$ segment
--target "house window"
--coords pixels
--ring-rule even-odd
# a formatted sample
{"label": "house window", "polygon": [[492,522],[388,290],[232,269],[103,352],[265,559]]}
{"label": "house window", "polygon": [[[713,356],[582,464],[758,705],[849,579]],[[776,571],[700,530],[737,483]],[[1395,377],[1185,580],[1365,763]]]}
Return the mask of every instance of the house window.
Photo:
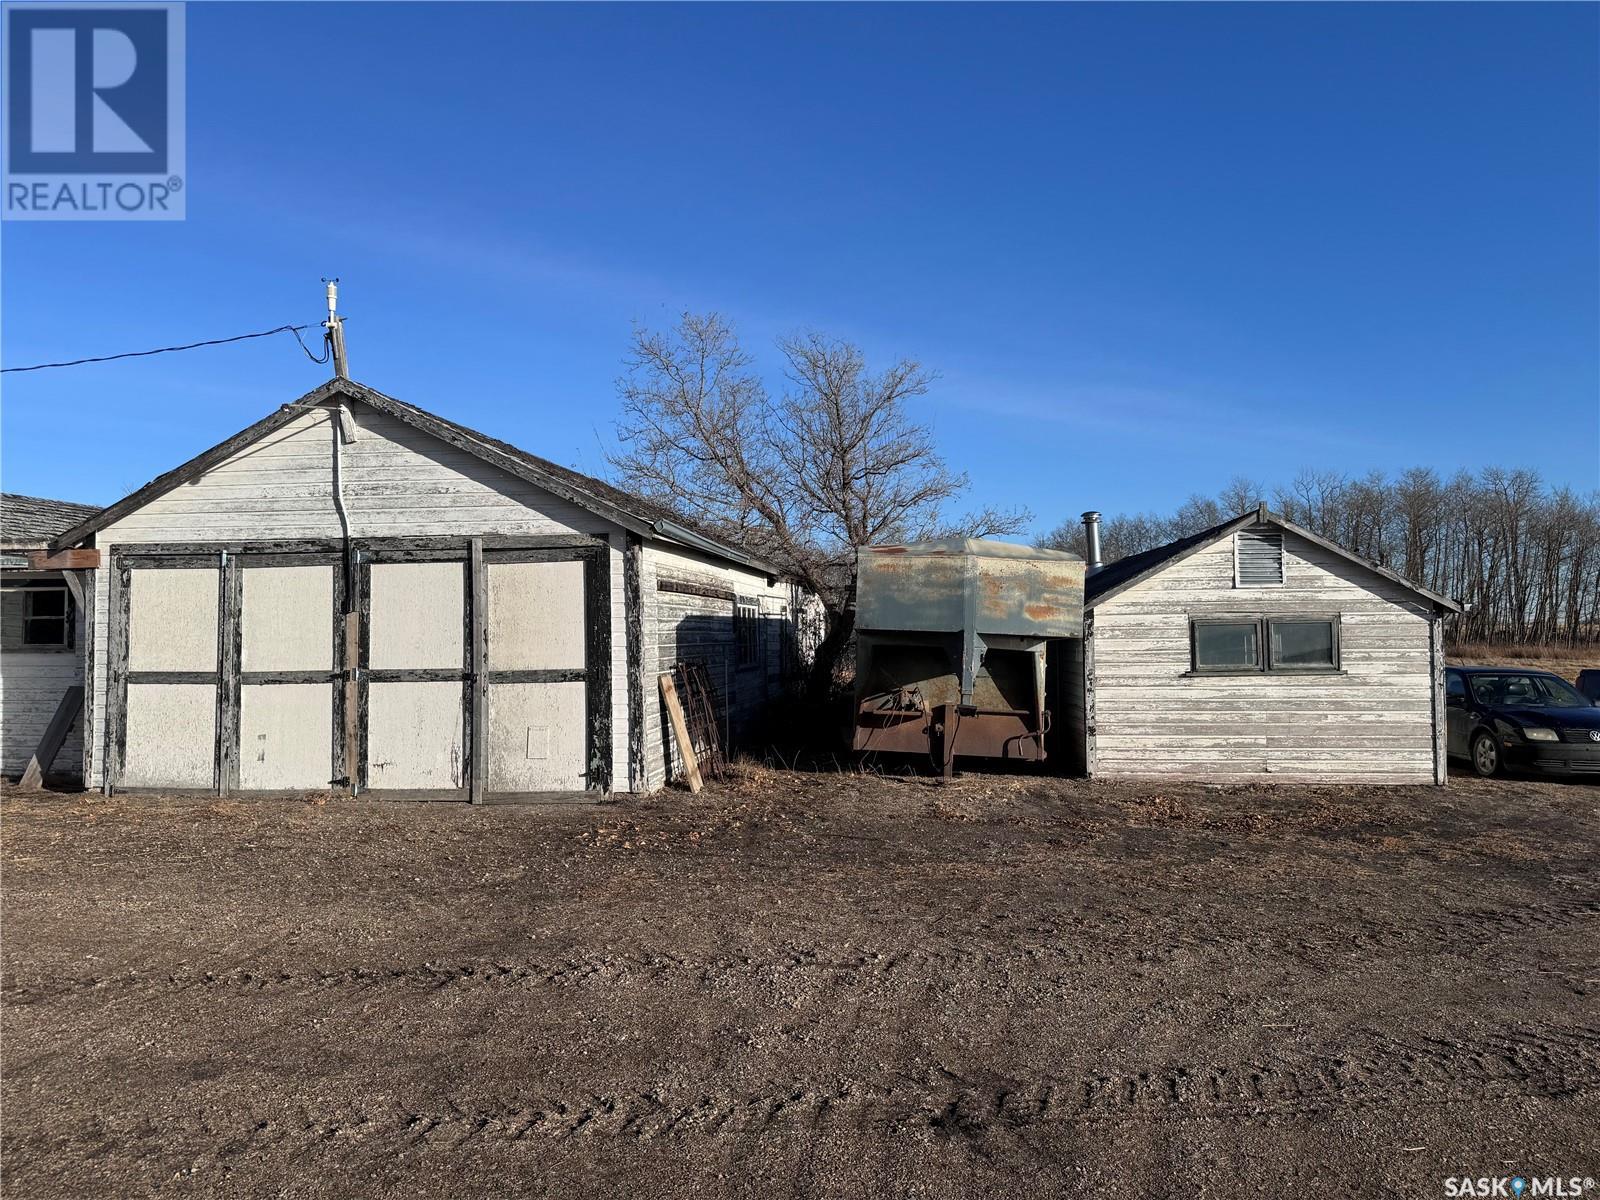
{"label": "house window", "polygon": [[67,590],[63,588],[28,589],[24,594],[23,646],[59,648],[71,646],[72,633],[72,608]]}
{"label": "house window", "polygon": [[1192,623],[1193,669],[1197,672],[1259,670],[1261,666],[1260,641],[1260,623],[1254,620],[1244,621],[1196,621]]}
{"label": "house window", "polygon": [[1273,530],[1261,531],[1241,530],[1235,534],[1235,586],[1240,588],[1282,585],[1285,578],[1283,536],[1281,531]]}
{"label": "house window", "polygon": [[739,667],[752,667],[758,664],[760,656],[760,622],[758,604],[753,600],[740,598],[736,601],[735,614],[735,633],[737,648],[737,663]]}
{"label": "house window", "polygon": [[1332,619],[1271,619],[1267,622],[1271,670],[1299,671],[1337,670],[1339,665],[1338,622]]}
{"label": "house window", "polygon": [[1256,618],[1207,618],[1191,620],[1192,668],[1194,673],[1243,673],[1264,671],[1282,673],[1332,672],[1340,669],[1339,620],[1335,617]]}

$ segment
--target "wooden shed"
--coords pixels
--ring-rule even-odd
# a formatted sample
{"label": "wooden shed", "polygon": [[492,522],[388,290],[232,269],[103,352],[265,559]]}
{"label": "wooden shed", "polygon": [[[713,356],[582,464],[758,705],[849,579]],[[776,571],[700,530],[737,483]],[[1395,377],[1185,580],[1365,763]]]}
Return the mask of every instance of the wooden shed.
{"label": "wooden shed", "polygon": [[47,748],[38,774],[56,784],[80,783],[82,776],[82,707],[85,630],[81,575],[67,569],[70,558],[49,556],[50,541],[98,512],[94,506],[6,493],[0,497],[0,761],[0,773],[13,780],[23,776],[41,745]]}
{"label": "wooden shed", "polygon": [[337,377],[55,538],[53,548],[95,547],[100,557],[89,588],[86,778],[90,787],[250,793],[353,787],[386,795],[480,800],[502,796],[648,790],[665,782],[671,752],[656,680],[678,657],[705,660],[734,734],[782,689],[793,664],[793,626],[807,597],[758,559],[692,529],[637,497],[347,379]]}
{"label": "wooden shed", "polygon": [[1090,572],[1086,582],[1084,639],[1063,645],[1062,684],[1070,765],[1089,776],[1442,783],[1447,779],[1442,617],[1460,606],[1262,508],[1199,533]]}

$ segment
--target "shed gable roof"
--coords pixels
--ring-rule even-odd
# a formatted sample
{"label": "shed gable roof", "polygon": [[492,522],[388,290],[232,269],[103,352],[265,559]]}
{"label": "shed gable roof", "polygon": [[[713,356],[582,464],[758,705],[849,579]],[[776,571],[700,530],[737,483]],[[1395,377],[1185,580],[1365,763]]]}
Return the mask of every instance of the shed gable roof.
{"label": "shed gable roof", "polygon": [[52,539],[81,524],[99,511],[97,506],[18,494],[0,493],[0,544],[9,547],[43,547]]}
{"label": "shed gable roof", "polygon": [[109,506],[63,532],[52,543],[56,550],[74,545],[184,483],[195,478],[318,405],[345,399],[365,404],[641,536],[671,540],[748,567],[777,575],[776,569],[741,550],[691,528],[669,510],[588,476],[348,379],[335,378]]}
{"label": "shed gable roof", "polygon": [[1260,524],[1273,525],[1313,543],[1353,564],[1401,586],[1443,610],[1453,612],[1462,611],[1458,602],[1415,583],[1387,568],[1363,558],[1269,510],[1264,506],[1187,537],[1117,561],[1090,575],[1085,583],[1085,608],[1092,608],[1114,597],[1172,565],[1220,541],[1241,529]]}

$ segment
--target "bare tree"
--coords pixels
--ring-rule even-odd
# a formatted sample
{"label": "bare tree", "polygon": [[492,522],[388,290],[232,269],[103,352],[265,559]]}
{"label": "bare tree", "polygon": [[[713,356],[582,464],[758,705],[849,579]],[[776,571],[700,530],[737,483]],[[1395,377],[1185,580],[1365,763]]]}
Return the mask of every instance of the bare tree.
{"label": "bare tree", "polygon": [[[1392,481],[1377,471],[1355,480],[1335,472],[1306,470],[1272,492],[1277,509],[1286,517],[1433,590],[1460,600],[1465,610],[1449,622],[1454,642],[1600,643],[1600,492],[1582,495],[1567,489],[1548,490],[1534,471],[1488,468],[1476,476],[1462,470],[1446,483],[1431,469],[1413,468]],[[1104,521],[1102,543],[1107,562],[1146,550],[1251,510],[1261,489],[1235,478],[1214,501],[1193,495],[1168,517],[1150,513],[1113,516]],[[1083,551],[1083,531],[1075,522],[1065,522],[1046,544]]]}
{"label": "bare tree", "polygon": [[984,510],[950,520],[944,508],[968,488],[967,476],[951,471],[936,450],[930,429],[913,419],[909,407],[928,392],[935,377],[918,363],[902,360],[875,374],[856,345],[817,334],[796,335],[777,342],[786,364],[784,392],[774,400],[726,319],[714,314],[687,314],[666,334],[637,328],[618,388],[624,410],[618,429],[621,448],[610,460],[619,484],[719,535],[740,542],[792,575],[821,598],[828,626],[816,654],[809,689],[815,697],[828,691],[854,628],[856,583],[855,546],[940,536],[989,536],[1014,532],[1032,518],[1024,511]]}

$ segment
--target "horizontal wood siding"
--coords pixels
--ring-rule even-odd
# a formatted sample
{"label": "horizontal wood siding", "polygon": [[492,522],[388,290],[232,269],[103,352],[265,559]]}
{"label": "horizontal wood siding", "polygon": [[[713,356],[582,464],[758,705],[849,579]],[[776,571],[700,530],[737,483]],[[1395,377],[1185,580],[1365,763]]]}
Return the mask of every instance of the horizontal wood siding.
{"label": "horizontal wood siding", "polygon": [[[343,492],[353,538],[517,534],[609,534],[613,527],[606,520],[360,403],[350,403],[358,440],[341,446]],[[96,539],[103,555],[94,590],[95,647],[108,646],[107,585],[112,549],[136,544],[221,542],[301,538],[339,538],[341,529],[333,501],[332,459],[337,420],[331,410],[317,409],[304,414],[204,473],[102,530]],[[612,541],[610,576],[613,605],[613,708],[622,718],[613,722],[614,786],[626,787],[626,706],[621,629],[622,581],[619,542]],[[106,691],[104,653],[95,654],[90,728],[102,730]],[[90,787],[103,784],[103,735],[90,736]]]}
{"label": "horizontal wood siding", "polygon": [[[1101,776],[1167,776],[1224,780],[1269,777],[1323,780],[1434,781],[1433,671],[1429,618],[1422,601],[1407,590],[1292,534],[1285,534],[1285,580],[1281,586],[1235,588],[1232,538],[1184,559],[1095,609],[1093,629],[1093,771]],[[1200,677],[1190,673],[1190,619],[1230,615],[1283,616],[1339,614],[1342,674],[1257,674]]]}
{"label": "horizontal wood siding", "polygon": [[[642,555],[643,663],[645,674],[645,752],[648,787],[660,788],[679,768],[656,679],[680,659],[705,662],[727,732],[736,742],[785,688],[784,639],[794,637],[794,590],[783,581],[769,586],[761,573],[720,563],[689,551],[648,542]],[[735,596],[757,601],[762,626],[760,660],[753,666],[739,667],[734,629]]]}

